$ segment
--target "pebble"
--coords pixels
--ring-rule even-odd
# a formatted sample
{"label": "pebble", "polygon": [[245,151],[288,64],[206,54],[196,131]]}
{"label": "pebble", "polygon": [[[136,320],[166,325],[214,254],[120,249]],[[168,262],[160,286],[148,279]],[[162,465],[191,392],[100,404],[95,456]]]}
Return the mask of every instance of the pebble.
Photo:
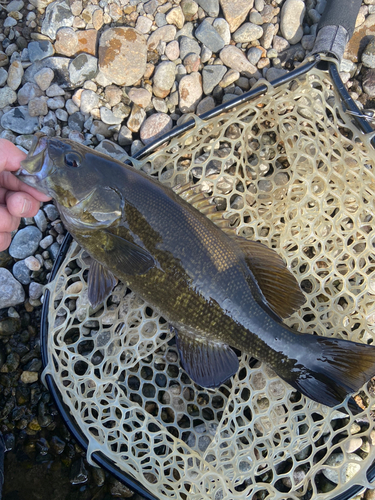
{"label": "pebble", "polygon": [[37,117],[31,117],[28,112],[28,108],[24,106],[19,106],[13,108],[9,111],[3,114],[0,121],[1,125],[4,129],[8,129],[14,132],[21,134],[31,134],[38,130],[39,124]]}
{"label": "pebble", "polygon": [[171,9],[166,15],[166,22],[170,25],[175,25],[178,29],[182,29],[184,25],[185,18],[182,10],[180,6]]}
{"label": "pebble", "polygon": [[42,97],[34,98],[29,101],[28,106],[28,111],[30,116],[33,117],[44,116],[48,114],[48,112],[47,97],[43,96]]}
{"label": "pebble", "polygon": [[152,20],[145,16],[139,16],[136,23],[135,28],[138,31],[144,34],[148,34],[151,29],[153,23]]}
{"label": "pebble", "polygon": [[82,53],[73,59],[69,65],[69,76],[71,84],[75,86],[81,86],[86,80],[90,80],[96,76],[98,69],[98,59],[93,56],[88,54]]}
{"label": "pebble", "polygon": [[18,231],[14,237],[9,248],[9,254],[14,258],[19,259],[23,259],[35,253],[39,245],[39,243],[42,237],[42,234],[40,230],[34,226],[26,226],[26,227]]}
{"label": "pebble", "polygon": [[19,90],[17,96],[19,105],[24,105],[28,104],[29,100],[35,97],[39,97],[43,95],[43,92],[37,84],[28,82]]}
{"label": "pebble", "polygon": [[54,46],[57,53],[64,55],[68,57],[71,57],[76,54],[78,45],[78,36],[76,32],[73,28],[67,27],[63,27],[58,30],[56,34],[56,40]]}
{"label": "pebble", "polygon": [[25,298],[25,294],[24,290],[22,286],[12,275],[7,269],[0,267],[0,309],[9,307],[13,307],[19,304],[24,302]]}
{"label": "pebble", "polygon": [[172,120],[169,114],[163,113],[155,113],[146,119],[143,123],[140,130],[140,136],[142,141],[145,145],[149,144],[159,137],[168,132],[172,129]]}
{"label": "pebble", "polygon": [[31,282],[29,286],[29,295],[30,299],[35,300],[39,299],[42,295],[44,290],[44,285],[35,282]]}
{"label": "pebble", "polygon": [[167,61],[162,62],[156,67],[153,80],[153,93],[156,97],[165,98],[169,94],[172,87],[175,81],[176,73],[176,67],[174,63]]}
{"label": "pebble", "polygon": [[55,96],[57,97],[49,98],[47,100],[48,108],[52,109],[50,110],[55,110],[61,108],[63,108],[65,104],[65,101],[63,97],[61,96]]}
{"label": "pebble", "polygon": [[256,47],[251,47],[247,53],[247,58],[251,64],[252,64],[255,66],[257,65],[259,61],[262,56],[263,52],[262,50]]}
{"label": "pebble", "polygon": [[368,68],[375,68],[375,38],[372,38],[365,48],[364,52],[362,54],[362,58],[361,58],[363,65],[367,67]]}
{"label": "pebble", "polygon": [[294,45],[298,43],[301,39],[303,35],[302,23],[305,12],[305,3],[301,0],[286,0],[281,9],[280,30],[282,35],[290,44]]}
{"label": "pebble", "polygon": [[258,25],[262,25],[264,22],[262,16],[259,12],[255,11],[251,11],[253,12],[250,12],[249,20],[251,24],[252,23]]}
{"label": "pebble", "polygon": [[23,383],[26,384],[31,384],[37,381],[38,379],[38,372],[27,371],[23,371],[20,378]]}
{"label": "pebble", "polygon": [[198,16],[197,14],[198,12],[198,4],[193,0],[183,0],[185,1],[181,2],[181,7],[186,21],[188,22],[196,20]]}
{"label": "pebble", "polygon": [[266,79],[270,82],[288,73],[288,71],[282,68],[277,68],[273,67],[268,69],[266,75]]}
{"label": "pebble", "polygon": [[194,113],[196,109],[198,102],[201,100],[203,92],[202,83],[202,78],[199,72],[195,72],[185,76],[180,80],[178,91],[179,91],[179,108],[182,113]]}
{"label": "pebble", "polygon": [[70,9],[69,4],[67,0],[59,0],[49,4],[46,10],[41,29],[41,34],[48,36],[51,40],[55,40],[57,30],[62,27],[70,27],[73,25],[74,17]]}
{"label": "pebble", "polygon": [[219,0],[197,0],[198,5],[211,17],[216,18],[219,14]]}
{"label": "pebble", "polygon": [[247,59],[245,55],[239,48],[232,46],[225,46],[220,53],[220,57],[224,64],[230,68],[239,71],[243,76],[250,77],[254,76],[257,77],[259,73],[256,67]]}
{"label": "pebble", "polygon": [[179,44],[177,40],[172,41],[166,45],[165,54],[171,61],[173,61],[179,58],[180,53]]}
{"label": "pebble", "polygon": [[119,27],[117,28],[110,28],[101,35],[99,43],[99,67],[101,72],[112,82],[118,85],[132,85],[138,81],[145,73],[147,60],[147,47],[145,37],[132,28]]}
{"label": "pebble", "polygon": [[239,72],[237,70],[231,69],[227,71],[219,85],[221,86],[219,87],[225,88],[227,87],[238,80],[240,76]]}
{"label": "pebble", "polygon": [[229,0],[220,0],[220,2],[225,18],[229,24],[230,30],[232,33],[238,29],[241,24],[242,24],[253,5],[253,2],[248,0],[235,0],[237,1]]}
{"label": "pebble", "polygon": [[27,268],[32,271],[39,271],[41,267],[41,263],[40,262],[37,258],[33,256],[30,256],[23,260]]}
{"label": "pebble", "polygon": [[128,95],[129,99],[136,104],[142,108],[145,108],[150,104],[151,100],[151,93],[147,90],[143,88],[133,88],[129,90]]}
{"label": "pebble", "polygon": [[98,108],[100,100],[98,94],[91,90],[83,90],[81,94],[80,105],[80,111],[85,114],[89,114],[94,108]]}
{"label": "pebble", "polygon": [[32,41],[28,44],[28,48],[29,60],[33,63],[51,56],[54,54],[54,50],[53,46],[50,41],[46,40],[40,40],[36,41]]}
{"label": "pebble", "polygon": [[104,106],[103,105],[100,109],[100,117],[102,121],[106,124],[111,125],[121,124],[122,120],[123,120],[121,116],[117,116],[108,108]]}
{"label": "pebble", "polygon": [[0,71],[0,87],[4,86],[7,80],[8,75],[7,71],[3,68],[1,66]]}
{"label": "pebble", "polygon": [[229,45],[231,40],[231,36],[229,24],[228,23],[225,19],[221,18],[216,18],[213,22],[212,26],[213,26],[223,40],[224,41],[224,45]]}
{"label": "pebble", "polygon": [[200,46],[197,41],[191,38],[186,36],[182,36],[179,41],[180,47],[180,59],[184,59],[188,54],[193,53],[200,55],[201,50]]}
{"label": "pebble", "polygon": [[12,62],[9,68],[8,73],[7,84],[11,89],[15,91],[17,90],[21,83],[24,72],[22,65],[23,64],[19,61],[17,60]]}
{"label": "pebble", "polygon": [[134,132],[138,132],[142,124],[146,117],[146,114],[144,110],[140,107],[135,104],[133,104],[133,105],[130,116],[127,122],[127,126],[130,131]]}
{"label": "pebble", "polygon": [[50,204],[46,204],[48,205],[44,205],[43,210],[45,213],[49,221],[53,222],[54,221],[58,218],[59,218],[59,213],[55,206],[56,205]]}
{"label": "pebble", "polygon": [[218,32],[211,24],[206,18],[198,27],[195,32],[195,37],[200,41],[214,53],[218,52],[225,46],[225,42]]}
{"label": "pebble", "polygon": [[212,96],[207,96],[198,103],[196,110],[196,114],[199,116],[215,108],[215,101]]}
{"label": "pebble", "polygon": [[118,138],[118,142],[120,146],[126,146],[131,145],[133,141],[132,137],[132,133],[128,127],[124,126],[122,126],[119,132]]}
{"label": "pebble", "polygon": [[9,105],[14,103],[17,99],[17,95],[15,91],[8,87],[2,87],[4,88],[0,88],[0,109],[2,109]]}
{"label": "pebble", "polygon": [[365,73],[363,77],[362,86],[365,93],[370,97],[375,97],[375,69],[368,69]]}
{"label": "pebble", "polygon": [[273,48],[279,53],[289,48],[290,46],[289,42],[282,37],[275,35],[273,39]]}
{"label": "pebble", "polygon": [[155,30],[149,37],[147,41],[147,50],[151,51],[155,50],[161,41],[163,41],[167,43],[175,39],[177,30],[175,26],[165,25]]}
{"label": "pebble", "polygon": [[232,36],[233,40],[237,43],[248,43],[261,38],[263,34],[263,29],[262,27],[252,23],[245,23],[234,32]]}
{"label": "pebble", "polygon": [[211,94],[216,85],[221,81],[228,69],[223,65],[206,65],[203,69],[202,73],[203,87],[203,92],[207,95]]}
{"label": "pebble", "polygon": [[37,84],[41,90],[45,91],[49,87],[52,82],[54,78],[54,73],[52,69],[47,67],[41,69],[34,75],[34,79]]}

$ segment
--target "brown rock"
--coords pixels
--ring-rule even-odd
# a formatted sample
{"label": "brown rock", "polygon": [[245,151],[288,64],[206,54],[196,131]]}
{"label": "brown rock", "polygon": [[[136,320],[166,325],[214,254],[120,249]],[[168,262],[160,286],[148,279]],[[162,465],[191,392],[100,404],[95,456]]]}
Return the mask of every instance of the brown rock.
{"label": "brown rock", "polygon": [[247,78],[257,75],[258,71],[254,65],[250,63],[243,52],[238,48],[234,46],[230,45],[223,48],[220,53],[220,58],[226,66],[232,69],[236,70],[244,76],[249,77]]}
{"label": "brown rock", "polygon": [[253,6],[255,0],[220,0],[220,2],[225,18],[229,24],[230,30],[233,33],[242,24],[246,17],[249,12]]}
{"label": "brown rock", "polygon": [[179,86],[179,106],[180,110],[184,113],[194,113],[198,104],[202,97],[203,92],[202,83],[202,78],[199,73],[195,72],[183,77],[180,81]]}
{"label": "brown rock", "polygon": [[99,30],[103,26],[104,20],[103,11],[100,9],[98,9],[94,11],[92,17],[92,22],[94,29]]}
{"label": "brown rock", "polygon": [[71,57],[76,54],[78,45],[78,38],[75,30],[69,27],[65,27],[59,29],[56,34],[56,40],[54,46],[56,53],[67,56],[67,57]]}
{"label": "brown rock", "polygon": [[348,43],[344,54],[344,58],[356,63],[360,60],[362,53],[375,34],[375,14],[370,14],[362,25],[356,28],[352,37]]}
{"label": "brown rock", "polygon": [[118,85],[132,85],[140,79],[144,74],[146,69],[147,55],[147,47],[145,37],[132,28],[120,27],[109,29],[102,34],[99,43],[99,66],[100,70],[109,80]]}
{"label": "brown rock", "polygon": [[98,37],[98,31],[94,29],[90,29],[83,31],[78,31],[77,34],[78,42],[77,53],[83,53],[81,52],[87,53],[91,55],[96,56],[97,43]]}

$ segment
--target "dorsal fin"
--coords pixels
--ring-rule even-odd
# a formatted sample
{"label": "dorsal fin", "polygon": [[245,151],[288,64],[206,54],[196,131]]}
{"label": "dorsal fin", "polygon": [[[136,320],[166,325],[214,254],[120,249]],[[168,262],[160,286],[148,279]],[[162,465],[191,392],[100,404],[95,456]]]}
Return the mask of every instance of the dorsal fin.
{"label": "dorsal fin", "polygon": [[289,271],[284,261],[275,251],[260,243],[248,240],[238,236],[234,239],[240,247],[244,255],[246,263],[253,274],[269,306],[279,317],[284,318],[288,317],[302,306],[305,302],[305,298],[294,275]]}

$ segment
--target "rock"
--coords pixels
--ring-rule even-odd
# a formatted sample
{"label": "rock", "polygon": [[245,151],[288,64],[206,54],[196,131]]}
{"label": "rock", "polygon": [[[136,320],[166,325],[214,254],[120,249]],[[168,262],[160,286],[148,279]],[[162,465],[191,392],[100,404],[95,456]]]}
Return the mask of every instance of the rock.
{"label": "rock", "polygon": [[375,68],[375,36],[367,45],[363,53],[361,58],[363,65],[367,67],[368,68]]}
{"label": "rock", "polygon": [[21,8],[22,10],[24,6],[24,2],[21,0],[13,0],[8,3],[8,4],[4,6],[7,11],[8,12],[17,11],[21,11]]}
{"label": "rock", "polygon": [[0,268],[0,309],[11,307],[15,306],[25,301],[25,293],[22,286],[12,275],[8,270],[4,268]]}
{"label": "rock", "polygon": [[53,2],[47,7],[41,29],[41,33],[47,36],[53,40],[56,38],[56,33],[59,28],[64,27],[70,27],[73,25],[74,17],[70,9],[69,4],[67,0],[59,0]]}
{"label": "rock", "polygon": [[263,29],[262,27],[252,23],[244,23],[240,28],[234,32],[232,36],[233,40],[237,43],[248,43],[252,41],[257,40],[261,38],[263,34]]}
{"label": "rock", "polygon": [[273,67],[268,69],[266,75],[266,79],[270,82],[271,82],[276,79],[287,74],[289,72],[288,71],[282,68],[279,68]]}
{"label": "rock", "polygon": [[32,41],[28,44],[28,48],[29,58],[32,63],[46,58],[53,55],[54,51],[53,45],[47,40],[39,40],[37,41]]}
{"label": "rock", "polygon": [[[0,321],[0,337],[8,337],[20,331],[21,327],[21,322],[19,318],[15,318],[9,317],[1,320]],[[4,363],[3,356],[3,352],[1,352],[1,359],[0,363],[2,364]],[[0,309],[2,304],[1,297],[1,291],[0,294]],[[1,274],[0,276],[0,284],[1,282]]]}
{"label": "rock", "polygon": [[9,248],[9,252],[12,257],[18,259],[23,259],[35,253],[39,245],[39,243],[42,237],[42,234],[40,230],[34,226],[26,226],[26,227],[18,231],[14,237]]}
{"label": "rock", "polygon": [[180,80],[179,87],[179,108],[182,113],[194,113],[198,103],[201,99],[203,93],[202,82],[202,78],[199,73],[195,72],[185,76]]}
{"label": "rock", "polygon": [[212,96],[207,96],[198,103],[196,110],[196,114],[199,116],[215,108],[215,101]]}
{"label": "rock", "polygon": [[152,97],[149,91],[143,88],[133,88],[129,90],[128,95],[129,99],[136,104],[142,108],[146,108],[150,103],[151,101],[151,97]]}
{"label": "rock", "polygon": [[35,282],[31,282],[29,286],[29,297],[34,300],[38,299],[42,296],[44,288],[44,285]]}
{"label": "rock", "polygon": [[43,211],[44,211],[49,221],[53,222],[54,221],[59,217],[59,213],[55,206],[56,205],[50,204],[43,206]]}
{"label": "rock", "polygon": [[267,50],[271,47],[276,28],[274,24],[270,23],[262,25],[263,31],[263,35],[260,40],[260,42],[263,48]]}
{"label": "rock", "polygon": [[202,73],[203,81],[203,91],[206,95],[210,95],[217,84],[220,82],[227,71],[227,68],[223,65],[206,65],[203,69]]}
{"label": "rock", "polygon": [[43,116],[47,115],[48,112],[47,97],[43,96],[42,97],[34,98],[29,101],[28,106],[28,111],[30,116],[33,117]]}
{"label": "rock", "polygon": [[196,38],[200,41],[213,52],[215,53],[221,50],[225,45],[224,41],[215,28],[211,25],[209,21],[205,19],[198,27],[195,32]]}
{"label": "rock", "polygon": [[4,88],[0,88],[0,109],[2,109],[9,105],[13,103],[17,100],[17,95],[15,91],[8,87],[2,87]]}
{"label": "rock", "polygon": [[225,18],[229,24],[230,30],[233,33],[242,24],[246,17],[249,12],[253,6],[255,0],[235,0],[237,1],[229,0],[220,0],[220,2]]}
{"label": "rock", "polygon": [[98,36],[98,31],[95,29],[85,29],[87,30],[77,32],[78,44],[77,49],[77,53],[83,52],[91,55],[96,56],[96,51]]}
{"label": "rock", "polygon": [[167,25],[159,28],[154,31],[149,37],[147,41],[147,50],[152,51],[156,49],[159,44],[159,42],[163,41],[167,43],[175,39],[176,33],[176,26]]}
{"label": "rock", "polygon": [[135,104],[133,104],[132,110],[129,118],[127,122],[127,126],[130,131],[133,132],[138,132],[142,124],[146,117],[146,114],[144,110]]}
{"label": "rock", "polygon": [[[33,256],[30,256],[23,260],[27,268],[32,271],[39,271],[41,267],[41,263],[37,258]],[[42,212],[41,209],[40,212]]]}
{"label": "rock", "polygon": [[197,0],[198,5],[207,13],[210,17],[217,18],[219,14],[219,1],[217,0]]}
{"label": "rock", "polygon": [[65,102],[64,98],[61,96],[55,96],[57,97],[49,98],[48,97],[47,103],[49,108],[53,110],[59,109],[60,108],[64,108]]}
{"label": "rock", "polygon": [[139,16],[136,23],[135,28],[138,31],[144,34],[150,33],[149,32],[152,26],[152,20],[148,18],[145,16]]}
{"label": "rock", "polygon": [[8,75],[7,71],[3,68],[0,68],[0,87],[4,86],[7,80]]}
{"label": "rock", "polygon": [[28,108],[24,106],[21,106],[13,108],[8,112],[3,115],[0,122],[2,127],[13,131],[20,134],[31,134],[35,132],[39,127],[39,123],[37,117],[31,117],[28,112]]}
{"label": "rock", "polygon": [[71,83],[69,79],[69,74],[68,67],[72,59],[66,57],[56,56],[52,56],[39,61],[37,61],[25,70],[23,82],[28,82],[35,83],[35,74],[39,72],[42,69],[49,68],[54,72],[55,78],[55,83],[61,86],[61,88],[71,88]]}
{"label": "rock", "polygon": [[220,57],[224,64],[230,68],[239,71],[243,76],[250,77],[260,77],[259,73],[257,69],[254,65],[249,62],[245,55],[241,50],[234,46],[229,45],[223,48],[220,53]]}
{"label": "rock", "polygon": [[183,62],[183,64],[186,69],[186,73],[188,74],[192,72],[196,72],[199,70],[200,64],[200,57],[196,54],[193,53],[186,56]]}
{"label": "rock", "polygon": [[17,25],[17,20],[11,17],[7,17],[4,22],[3,25],[4,28],[9,28],[13,27]]}
{"label": "rock", "polygon": [[145,37],[132,28],[119,27],[109,29],[102,34],[99,44],[99,67],[101,72],[114,83],[120,85],[132,85],[136,82],[143,76],[146,69],[147,57],[147,49]]}
{"label": "rock", "polygon": [[85,89],[81,94],[80,107],[80,111],[85,114],[89,114],[94,108],[98,108],[99,106],[99,101],[100,101],[99,97],[94,91]]}
{"label": "rock", "polygon": [[70,129],[76,131],[81,132],[83,129],[85,121],[85,117],[80,111],[74,113],[68,117],[68,125]]}
{"label": "rock", "polygon": [[172,121],[171,117],[167,114],[163,113],[155,113],[146,119],[143,123],[140,130],[140,135],[142,142],[146,145],[152,142],[159,137],[166,133],[172,129]]}
{"label": "rock", "polygon": [[0,67],[2,67],[9,64],[9,59],[7,55],[2,51],[0,51]]}
{"label": "rock", "polygon": [[71,83],[75,86],[79,86],[83,84],[86,80],[90,80],[96,76],[98,68],[98,59],[91,55],[83,53],[74,58],[69,65],[69,75]]}
{"label": "rock", "polygon": [[364,91],[368,96],[372,98],[375,97],[375,69],[368,69],[364,75],[363,78],[362,82],[362,86]]}
{"label": "rock", "polygon": [[[348,59],[355,63],[361,60],[361,56],[362,52],[374,36],[375,34],[375,13],[373,13],[368,16],[363,24],[355,29],[353,35],[349,41],[345,49],[344,58]],[[0,67],[1,65],[1,55],[0,57]]]}
{"label": "rock", "polygon": [[108,108],[104,106],[103,105],[100,109],[100,117],[102,121],[106,124],[111,125],[121,124],[122,120],[123,120],[121,116],[117,116]]}
{"label": "rock", "polygon": [[251,47],[248,52],[247,54],[247,58],[251,64],[252,64],[255,66],[257,65],[259,61],[262,56],[263,52],[260,48],[256,47]]}
{"label": "rock", "polygon": [[34,215],[34,220],[37,226],[41,232],[42,232],[46,231],[48,223],[45,215],[43,210],[41,208],[35,216]]}
{"label": "rock", "polygon": [[39,97],[43,95],[43,91],[41,90],[39,86],[34,83],[26,83],[18,92],[17,96],[19,105],[24,105],[28,104],[29,100],[35,97]]}
{"label": "rock", "polygon": [[54,46],[57,53],[64,55],[68,57],[71,57],[76,54],[78,45],[78,39],[77,32],[73,28],[67,27],[62,27],[57,31],[56,36],[56,40]]}
{"label": "rock", "polygon": [[289,43],[293,45],[298,43],[301,39],[303,35],[303,31],[302,24],[304,16],[305,10],[305,3],[301,0],[286,0],[281,10],[280,30],[282,35]]}
{"label": "rock", "polygon": [[240,76],[239,72],[237,70],[231,69],[228,71],[227,71],[219,85],[221,86],[219,87],[225,88],[227,87],[238,80]]}
{"label": "rock", "polygon": [[38,374],[37,372],[27,371],[23,371],[20,378],[23,383],[27,384],[31,384],[37,381],[38,379]]}
{"label": "rock", "polygon": [[273,39],[273,48],[279,53],[289,48],[290,46],[289,42],[282,37],[275,35]]}
{"label": "rock", "polygon": [[163,61],[156,67],[154,76],[153,81],[153,94],[157,97],[164,98],[169,94],[172,87],[175,81],[176,66],[173,62]]}
{"label": "rock", "polygon": [[183,12],[180,6],[172,8],[166,15],[166,20],[169,25],[175,25],[178,29],[182,29],[185,20]]}
{"label": "rock", "polygon": [[21,83],[24,72],[21,61],[16,60],[11,63],[8,72],[7,84],[13,91],[17,90]]}
{"label": "rock", "polygon": [[262,17],[260,13],[256,11],[252,11],[250,14],[249,19],[250,23],[252,23],[258,25],[262,25],[264,22]]}
{"label": "rock", "polygon": [[224,41],[224,45],[229,45],[230,43],[231,37],[230,28],[228,23],[225,19],[221,18],[216,18],[218,19],[215,19],[212,25],[218,33],[223,40]]}
{"label": "rock", "polygon": [[34,75],[34,79],[37,84],[41,90],[45,91],[50,85],[52,81],[54,78],[54,73],[52,69],[48,68],[43,68]]}
{"label": "rock", "polygon": [[180,54],[179,44],[177,40],[172,41],[166,45],[165,54],[171,61],[177,60]]}
{"label": "rock", "polygon": [[105,89],[104,93],[107,100],[108,104],[112,107],[119,103],[120,103],[121,100],[123,95],[122,90],[118,87],[114,85],[110,85],[105,88]]}
{"label": "rock", "polygon": [[191,21],[195,20],[197,17],[198,8],[198,4],[193,0],[183,0],[181,3],[181,7],[186,21],[190,22]]}
{"label": "rock", "polygon": [[180,40],[180,59],[184,59],[188,54],[193,53],[200,55],[201,49],[197,41],[185,36],[182,36]]}
{"label": "rock", "polygon": [[132,134],[132,133],[128,127],[124,126],[122,126],[119,132],[118,137],[118,142],[120,146],[127,146],[133,143]]}

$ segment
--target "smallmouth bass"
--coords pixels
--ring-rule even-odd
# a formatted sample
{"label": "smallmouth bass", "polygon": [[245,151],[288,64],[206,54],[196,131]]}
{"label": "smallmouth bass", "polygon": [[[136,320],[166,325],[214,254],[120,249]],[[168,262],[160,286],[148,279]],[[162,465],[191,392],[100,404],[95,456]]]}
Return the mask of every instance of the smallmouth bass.
{"label": "smallmouth bass", "polygon": [[[259,243],[247,240],[220,228],[205,215],[216,210],[202,195],[189,186],[179,190],[190,203],[173,190],[131,167],[70,140],[42,136],[36,139],[19,173],[21,180],[54,198],[64,224],[76,240],[94,259],[89,271],[88,282],[89,301],[95,307],[110,295],[118,277],[165,317],[174,331],[182,365],[193,381],[203,387],[217,387],[237,372],[239,364],[237,356],[230,346],[248,353],[270,366],[280,377],[309,398],[331,407],[343,402],[348,395],[356,391],[375,374],[375,347],[339,339],[326,338],[297,332],[283,324],[282,320],[304,304],[304,297],[295,279],[276,252]],[[353,400],[350,404],[353,411],[358,410]]]}

